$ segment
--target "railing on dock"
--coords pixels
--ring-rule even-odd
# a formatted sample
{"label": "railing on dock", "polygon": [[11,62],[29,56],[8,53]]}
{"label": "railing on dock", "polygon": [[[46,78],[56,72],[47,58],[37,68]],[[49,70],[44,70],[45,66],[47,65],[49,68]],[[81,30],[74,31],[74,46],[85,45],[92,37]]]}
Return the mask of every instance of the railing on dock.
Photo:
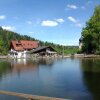
{"label": "railing on dock", "polygon": [[0,90],[0,94],[8,95],[13,96],[24,98],[28,100],[70,100],[68,99],[56,98],[52,97],[40,96],[28,94],[20,93],[12,92],[8,91]]}

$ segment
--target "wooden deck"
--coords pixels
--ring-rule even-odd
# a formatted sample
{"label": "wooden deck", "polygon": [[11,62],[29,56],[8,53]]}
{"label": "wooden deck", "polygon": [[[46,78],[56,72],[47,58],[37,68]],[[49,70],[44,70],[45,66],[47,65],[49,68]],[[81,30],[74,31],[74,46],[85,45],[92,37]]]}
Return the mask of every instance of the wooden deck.
{"label": "wooden deck", "polygon": [[12,92],[8,91],[0,90],[0,94],[8,95],[13,96],[24,98],[27,100],[69,100],[71,99],[67,99],[57,98],[52,97],[40,96],[34,95],[21,93]]}

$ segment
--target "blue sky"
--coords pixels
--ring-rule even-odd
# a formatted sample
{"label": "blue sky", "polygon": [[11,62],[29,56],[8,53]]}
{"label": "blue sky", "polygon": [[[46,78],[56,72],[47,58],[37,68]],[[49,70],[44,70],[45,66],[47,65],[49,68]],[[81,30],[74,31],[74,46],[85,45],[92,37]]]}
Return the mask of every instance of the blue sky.
{"label": "blue sky", "polygon": [[0,27],[1,25],[3,29],[11,30],[15,32],[19,33],[23,35],[28,35],[35,38],[43,41],[47,41],[52,42],[57,44],[68,45],[78,45],[79,39],[80,38],[82,29],[85,26],[86,20],[87,22],[91,15],[92,16],[95,6],[100,4],[99,0],[0,0]]}

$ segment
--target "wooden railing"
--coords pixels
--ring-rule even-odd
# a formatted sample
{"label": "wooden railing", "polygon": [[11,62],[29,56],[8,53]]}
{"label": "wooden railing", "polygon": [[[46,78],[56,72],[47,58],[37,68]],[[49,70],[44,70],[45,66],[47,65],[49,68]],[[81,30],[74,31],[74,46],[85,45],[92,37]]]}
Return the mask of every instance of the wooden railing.
{"label": "wooden railing", "polygon": [[13,96],[24,98],[30,100],[69,100],[71,99],[67,99],[57,98],[52,97],[40,96],[34,95],[21,93],[12,92],[8,91],[0,90],[0,94],[8,95]]}

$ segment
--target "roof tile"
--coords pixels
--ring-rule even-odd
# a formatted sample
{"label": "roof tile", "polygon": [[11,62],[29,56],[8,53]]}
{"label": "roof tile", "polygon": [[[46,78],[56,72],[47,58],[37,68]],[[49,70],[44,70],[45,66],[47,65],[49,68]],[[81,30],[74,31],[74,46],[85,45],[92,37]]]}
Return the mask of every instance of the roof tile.
{"label": "roof tile", "polygon": [[26,50],[30,50],[34,49],[38,47],[38,42],[37,41],[33,41],[23,40],[17,41],[13,40],[12,42],[11,40],[12,45],[14,49],[14,50],[21,51]]}

